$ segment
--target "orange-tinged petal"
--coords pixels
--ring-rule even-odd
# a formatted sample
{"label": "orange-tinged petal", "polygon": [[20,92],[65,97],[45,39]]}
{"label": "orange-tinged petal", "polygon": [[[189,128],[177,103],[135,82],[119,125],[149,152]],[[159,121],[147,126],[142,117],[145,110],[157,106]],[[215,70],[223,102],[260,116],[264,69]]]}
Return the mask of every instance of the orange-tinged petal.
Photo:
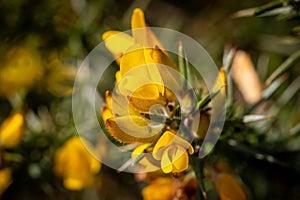
{"label": "orange-tinged petal", "polygon": [[12,173],[12,172],[10,168],[4,168],[0,170],[0,195],[6,190],[12,180],[11,181]]}
{"label": "orange-tinged petal", "polygon": [[213,90],[214,91],[216,91],[220,89],[222,90],[218,93],[224,95],[226,94],[226,92],[227,84],[226,73],[224,69],[225,68],[221,68],[217,79],[214,85]]}
{"label": "orange-tinged petal", "polygon": [[125,33],[117,31],[106,31],[102,36],[102,38],[105,42],[105,44],[108,50],[116,57],[118,57],[122,55],[128,48],[134,44],[134,39],[129,35]]}
{"label": "orange-tinged petal", "polygon": [[149,99],[141,98],[131,97],[130,100],[129,99],[131,105],[135,108],[140,111],[145,112],[149,111],[152,106],[158,104],[164,106],[166,105],[166,98],[163,96],[159,96],[158,98],[154,99]]}
{"label": "orange-tinged petal", "polygon": [[102,113],[102,118],[104,122],[108,119],[113,118],[113,115],[110,109],[106,107],[103,107],[101,111]]}
{"label": "orange-tinged petal", "polygon": [[112,93],[111,92],[107,90],[105,93],[105,97],[107,109],[108,107],[111,111],[112,107]]}
{"label": "orange-tinged petal", "polygon": [[24,131],[23,130],[24,122],[24,118],[22,114],[20,113],[16,113],[12,115],[3,122],[0,128],[0,145],[4,146],[6,148],[13,148],[17,146],[20,142],[23,136]]}
{"label": "orange-tinged petal", "polygon": [[221,200],[246,200],[247,198],[245,193],[242,187],[238,182],[233,175],[226,173],[222,173],[220,174],[219,174],[217,179],[215,183],[220,196]]}
{"label": "orange-tinged petal", "polygon": [[223,115],[224,113],[225,103],[227,88],[227,84],[226,73],[224,69],[225,68],[221,68],[218,76],[213,88],[213,92],[215,92],[220,91],[212,102],[212,109],[217,115],[221,114]]}
{"label": "orange-tinged petal", "polygon": [[236,52],[231,68],[231,75],[237,86],[239,90],[243,96],[246,102],[252,104],[260,100],[262,93],[262,89],[261,82],[249,55],[245,52],[240,50]]}
{"label": "orange-tinged petal", "polygon": [[[138,116],[121,116],[123,117],[112,118],[107,120],[106,122],[106,126],[109,132],[112,136],[113,137],[120,142],[124,143],[141,142],[145,143],[148,142],[154,142],[158,139],[159,135],[160,128],[151,127],[149,126],[149,122],[150,121],[145,118]],[[122,129],[118,126],[121,125]]]}

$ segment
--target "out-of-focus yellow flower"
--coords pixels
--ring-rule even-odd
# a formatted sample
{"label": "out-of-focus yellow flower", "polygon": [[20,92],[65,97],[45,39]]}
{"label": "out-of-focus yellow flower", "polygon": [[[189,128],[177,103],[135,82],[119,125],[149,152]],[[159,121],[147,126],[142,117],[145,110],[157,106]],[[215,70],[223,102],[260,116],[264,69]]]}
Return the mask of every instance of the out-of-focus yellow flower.
{"label": "out-of-focus yellow flower", "polygon": [[87,150],[82,142],[86,142],[76,136],[68,140],[56,153],[54,169],[57,175],[63,178],[63,183],[66,188],[70,190],[81,190],[88,186],[92,184],[93,180],[93,175],[99,172],[101,167],[101,163],[94,157]]}
{"label": "out-of-focus yellow flower", "polygon": [[11,181],[12,172],[10,168],[3,168],[5,169],[0,169],[0,195],[3,194],[3,193],[7,188],[9,185]]}
{"label": "out-of-focus yellow flower", "polygon": [[196,200],[197,196],[197,181],[195,177],[193,176],[186,176],[182,179],[176,179],[169,177],[164,177],[160,175],[160,176],[150,181],[149,185],[146,186],[142,191],[142,195],[144,200],[169,200],[173,199],[192,200]]}
{"label": "out-of-focus yellow flower", "polygon": [[216,187],[220,196],[221,200],[246,200],[247,198],[245,193],[240,183],[236,180],[234,176],[228,173],[224,172],[219,174],[215,182]]}
{"label": "out-of-focus yellow flower", "polygon": [[172,200],[175,194],[176,188],[176,186],[172,178],[163,177],[159,177],[152,182],[142,190],[142,195],[144,200]]}
{"label": "out-of-focus yellow flower", "polygon": [[76,69],[73,65],[62,63],[57,54],[58,53],[53,53],[50,57],[50,62],[45,64],[47,71],[47,73],[44,79],[46,86],[47,90],[53,94],[57,96],[63,96],[70,95],[73,91],[73,87],[76,74]]}
{"label": "out-of-focus yellow flower", "polygon": [[5,57],[4,66],[0,68],[0,95],[10,96],[21,90],[27,90],[34,84],[39,80],[40,80],[43,74],[43,69],[40,64],[40,59],[38,55],[34,51],[24,47],[15,47],[8,51]]}
{"label": "out-of-focus yellow flower", "polygon": [[12,115],[3,122],[0,129],[0,145],[6,148],[13,148],[17,146],[20,142],[23,136],[24,117],[23,116],[21,113],[16,113]]}
{"label": "out-of-focus yellow flower", "polygon": [[187,149],[190,154],[194,154],[194,150],[190,143],[170,131],[166,131],[160,138],[155,145],[153,151],[153,156],[156,160],[160,160],[161,162],[161,167],[164,173],[178,173],[183,171],[187,169],[188,167],[189,160],[187,151]]}

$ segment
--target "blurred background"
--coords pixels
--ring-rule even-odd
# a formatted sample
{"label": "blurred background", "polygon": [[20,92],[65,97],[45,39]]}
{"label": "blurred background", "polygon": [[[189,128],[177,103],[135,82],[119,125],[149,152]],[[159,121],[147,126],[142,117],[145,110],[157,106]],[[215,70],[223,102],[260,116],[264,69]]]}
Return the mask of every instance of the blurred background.
{"label": "blurred background", "polygon": [[[101,36],[106,30],[130,30],[130,20],[133,8],[139,7],[144,11],[148,25],[177,30],[197,40],[208,52],[219,68],[223,65],[224,50],[230,46],[247,51],[257,70],[260,79],[263,83],[272,73],[279,66],[291,55],[300,49],[299,1],[287,1],[293,3],[296,14],[291,15],[291,10],[283,10],[257,17],[238,17],[233,14],[240,10],[261,6],[271,1],[235,0],[189,0],[185,1],[177,0],[50,0],[1,0],[0,5],[0,85],[0,124],[4,122],[14,112],[23,112],[26,123],[22,140],[18,146],[13,148],[1,146],[1,169],[8,167],[12,170],[10,185],[0,188],[2,199],[135,199],[141,199],[141,189],[145,186],[139,183],[133,174],[121,173],[102,165],[101,170],[96,176],[95,184],[86,190],[73,192],[63,187],[59,178],[52,171],[55,154],[64,142],[76,134],[72,118],[71,108],[72,88],[77,68],[90,51],[102,41]],[[257,109],[257,113],[265,113],[270,111],[274,118],[268,125],[263,123],[258,126],[247,129],[247,133],[252,131],[258,134],[254,141],[249,138],[234,146],[227,142],[220,142],[216,147],[215,156],[223,158],[242,179],[250,199],[300,199],[300,143],[299,130],[300,102],[298,90],[300,86],[300,59],[293,61],[293,65],[286,76],[285,81],[280,84],[270,98]],[[240,113],[251,106],[243,100],[240,92],[234,93],[235,113]],[[231,129],[229,122],[226,131],[244,133],[243,127]],[[263,156],[259,157],[257,151],[272,157]]]}

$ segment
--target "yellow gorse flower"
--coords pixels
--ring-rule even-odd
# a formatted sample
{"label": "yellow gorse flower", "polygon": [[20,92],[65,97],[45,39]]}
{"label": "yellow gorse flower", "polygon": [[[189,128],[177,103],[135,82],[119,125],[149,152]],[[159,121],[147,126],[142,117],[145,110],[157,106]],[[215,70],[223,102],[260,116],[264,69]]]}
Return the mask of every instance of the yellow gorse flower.
{"label": "yellow gorse flower", "polygon": [[[107,48],[116,57],[121,69],[116,74],[117,92],[112,99],[111,93],[106,93],[106,101],[107,107],[102,109],[102,116],[111,135],[117,140],[124,143],[139,142],[154,142],[158,139],[159,135],[151,134],[157,131],[147,126],[151,121],[139,113],[148,112],[152,105],[158,104],[165,106],[171,98],[170,92],[164,87],[162,78],[157,66],[157,64],[163,64],[168,66],[175,67],[174,63],[168,56],[160,43],[150,29],[146,27],[143,11],[139,9],[135,9],[132,16],[132,36],[118,31],[109,31],[104,33],[102,37],[105,42]],[[123,108],[129,96],[129,110]],[[124,124],[122,128],[117,125]],[[138,67],[143,66],[142,69]],[[112,110],[112,103],[114,106]]]}
{"label": "yellow gorse flower", "polygon": [[42,78],[43,73],[43,69],[40,64],[40,58],[33,50],[20,46],[19,47],[15,47],[9,50],[6,55],[5,60],[5,64],[0,69],[0,95],[10,96],[21,90],[28,90],[34,83]]}
{"label": "yellow gorse flower", "polygon": [[92,184],[93,180],[93,176],[98,173],[101,167],[101,163],[94,157],[90,153],[82,143],[88,144],[77,136],[68,140],[57,152],[55,158],[55,162],[54,169],[57,175],[63,178],[63,183],[66,188],[70,190],[81,190],[88,186]]}
{"label": "yellow gorse flower", "polygon": [[24,130],[23,131],[24,122],[24,118],[22,114],[20,113],[15,113],[6,119],[2,124],[0,130],[0,145],[6,148],[13,148],[17,146],[20,142],[23,136]]}
{"label": "yellow gorse flower", "polygon": [[[159,65],[164,65],[176,69],[176,65],[169,57],[161,44],[151,30],[146,25],[143,11],[136,8],[133,12],[131,21],[132,35],[116,31],[109,31],[104,33],[102,37],[108,50],[113,54],[121,69],[116,72],[116,93],[106,92],[106,107],[102,108],[102,116],[108,131],[113,138],[122,143],[130,143],[139,142],[143,143],[132,152],[132,159],[139,159],[139,156],[144,153],[144,157],[139,160],[139,163],[145,167],[145,171],[153,171],[162,168],[163,172],[168,173],[174,173],[181,172],[187,169],[189,161],[187,150],[191,155],[194,151],[193,148],[187,141],[170,131],[166,131],[161,135],[162,131],[161,127],[151,126],[151,120],[145,117],[144,113],[148,113],[151,107],[158,104],[167,109],[168,103],[176,101],[175,95],[164,86],[162,75],[159,70]],[[169,76],[167,73],[163,76]]]}
{"label": "yellow gorse flower", "polygon": [[155,145],[153,151],[153,156],[156,160],[160,160],[161,162],[161,167],[163,171],[163,172],[168,173],[173,172],[171,173],[176,173],[181,172],[187,169],[188,167],[189,160],[187,151],[187,149],[190,154],[194,154],[194,150],[190,143],[185,140],[179,136],[175,135],[174,133],[170,131],[166,131],[160,138]]}

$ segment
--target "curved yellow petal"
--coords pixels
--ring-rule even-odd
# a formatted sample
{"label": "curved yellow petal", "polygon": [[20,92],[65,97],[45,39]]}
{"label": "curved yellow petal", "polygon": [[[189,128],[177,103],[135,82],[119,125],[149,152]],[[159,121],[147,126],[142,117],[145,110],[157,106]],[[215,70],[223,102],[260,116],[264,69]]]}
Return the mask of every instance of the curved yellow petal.
{"label": "curved yellow petal", "polygon": [[173,169],[172,160],[170,159],[169,154],[168,148],[163,152],[161,160],[161,167],[163,172],[165,173],[169,173],[173,171]]}
{"label": "curved yellow petal", "polygon": [[106,122],[106,120],[113,117],[113,115],[110,109],[106,107],[104,107],[101,109],[102,117],[103,121]]}
{"label": "curved yellow petal", "polygon": [[152,106],[158,104],[164,106],[166,105],[166,98],[162,96],[160,96],[156,99],[151,99],[139,98],[131,97],[130,100],[129,99],[131,105],[135,108],[140,111],[145,112],[149,111]]}
{"label": "curved yellow petal", "polygon": [[131,20],[131,24],[132,34],[135,40],[135,42],[140,44],[144,46],[148,46],[148,40],[146,28],[146,25],[143,11],[141,9],[137,8],[133,11],[133,12]]}
{"label": "curved yellow petal", "polygon": [[112,107],[112,93],[111,92],[107,90],[105,93],[105,97],[106,107],[110,109],[111,111]]}
{"label": "curved yellow petal", "polygon": [[169,131],[165,131],[164,133],[159,139],[155,145],[153,151],[153,157],[158,160],[160,160],[162,157],[165,150],[166,149],[161,149],[163,148],[167,146],[168,146],[175,136],[174,134]]}
{"label": "curved yellow petal", "polygon": [[227,86],[227,82],[226,73],[224,68],[221,68],[219,72],[219,74],[213,88],[213,91],[216,91],[221,88],[221,90],[219,94],[225,95],[226,94]]}
{"label": "curved yellow petal", "polygon": [[118,57],[122,55],[128,48],[134,44],[134,39],[129,35],[123,32],[115,31],[106,31],[102,36],[102,38],[105,42],[105,44],[108,50],[116,57]]}
{"label": "curved yellow petal", "polygon": [[120,80],[121,78],[121,73],[122,72],[118,71],[115,73],[115,78],[117,84]]}
{"label": "curved yellow petal", "polygon": [[188,155],[186,151],[183,147],[177,146],[177,148],[174,152],[172,156],[173,172],[181,172],[187,169],[188,167],[189,160]]}
{"label": "curved yellow petal", "polygon": [[136,44],[132,46],[123,54],[123,56],[120,65],[120,72],[122,76],[126,73],[132,69],[136,67],[145,65],[146,63],[144,54],[144,50],[141,45]]}
{"label": "curved yellow petal", "polygon": [[[123,116],[121,117],[115,118],[111,118],[107,120],[106,121],[106,126],[109,132],[112,136],[113,137],[120,142],[124,143],[141,142],[145,143],[147,142],[149,143],[154,142],[159,138],[159,134],[160,128],[153,128],[149,126],[149,122],[150,121],[142,117],[136,116]],[[121,128],[119,126],[120,124]]]}
{"label": "curved yellow petal", "polygon": [[131,155],[132,160],[133,159],[136,159],[140,154],[145,153],[145,149],[146,149],[152,144],[150,143],[146,143],[141,145],[140,145],[134,149]]}

